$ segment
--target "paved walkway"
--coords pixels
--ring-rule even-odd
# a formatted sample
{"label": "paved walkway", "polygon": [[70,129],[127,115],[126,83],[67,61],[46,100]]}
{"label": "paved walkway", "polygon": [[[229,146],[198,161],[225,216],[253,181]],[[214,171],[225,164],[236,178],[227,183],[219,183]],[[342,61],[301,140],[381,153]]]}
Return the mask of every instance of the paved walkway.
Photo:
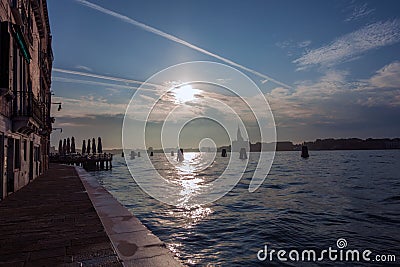
{"label": "paved walkway", "polygon": [[0,266],[148,266],[180,266],[179,262],[174,259],[160,240],[156,237],[119,203],[87,173],[77,168],[60,165],[51,165],[49,171],[32,182],[25,187],[0,202]]}

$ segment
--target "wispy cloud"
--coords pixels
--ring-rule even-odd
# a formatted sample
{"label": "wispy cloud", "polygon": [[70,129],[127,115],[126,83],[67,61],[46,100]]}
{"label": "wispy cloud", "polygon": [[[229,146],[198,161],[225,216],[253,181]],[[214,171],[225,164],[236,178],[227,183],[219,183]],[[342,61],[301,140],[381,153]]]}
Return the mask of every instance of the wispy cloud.
{"label": "wispy cloud", "polygon": [[384,22],[377,22],[364,27],[358,30],[340,37],[328,45],[309,51],[301,57],[293,61],[298,66],[297,70],[303,70],[313,66],[330,67],[353,59],[370,50],[375,49],[400,42],[400,20],[392,20]]}
{"label": "wispy cloud", "polygon": [[317,81],[308,81],[298,82],[293,91],[282,87],[275,88],[271,92],[266,94],[279,127],[292,127],[298,125],[311,125],[315,123],[324,124],[340,125],[345,123],[352,124],[368,121],[368,118],[364,118],[362,114],[366,109],[373,108],[378,108],[385,110],[400,112],[400,62],[395,61],[380,69],[368,79],[358,80],[350,80],[351,74],[347,72],[328,69]]}
{"label": "wispy cloud", "polygon": [[357,87],[356,90],[361,96],[357,101],[357,103],[364,106],[373,107],[381,107],[383,106],[395,108],[400,108],[400,61],[395,61],[388,64],[380,69],[371,77],[367,79],[360,81],[360,86]]}
{"label": "wispy cloud", "polygon": [[344,20],[347,22],[348,22],[360,19],[367,16],[371,14],[376,10],[368,8],[368,4],[366,3],[361,4],[363,5],[355,4],[354,4],[349,7],[351,10],[351,14]]}
{"label": "wispy cloud", "polygon": [[341,108],[337,106],[332,108],[331,102],[334,102],[337,97],[347,89],[346,79],[347,73],[343,72],[330,70],[325,73],[322,77],[315,81],[306,81],[298,82],[294,90],[290,90],[280,87],[274,89],[269,93],[265,94],[277,119],[279,126],[291,126],[311,123],[317,121],[323,121],[327,122],[332,120],[334,116],[339,116],[338,114]]}
{"label": "wispy cloud", "polygon": [[376,73],[369,81],[370,84],[375,87],[380,88],[395,88],[399,90],[400,90],[400,63],[399,61],[395,61],[385,66],[376,72]]}
{"label": "wispy cloud", "polygon": [[89,96],[84,97],[80,97],[79,99],[66,97],[53,97],[53,100],[57,102],[62,102],[64,108],[59,112],[53,111],[53,115],[57,118],[59,114],[63,117],[77,118],[84,117],[90,117],[94,114],[99,115],[107,115],[124,114],[126,109],[127,103],[109,103],[106,99],[99,97]]}
{"label": "wispy cloud", "polygon": [[298,47],[303,48],[308,47],[311,43],[311,41],[310,40],[307,40],[297,43]]}
{"label": "wispy cloud", "polygon": [[89,67],[81,65],[76,65],[75,68],[78,69],[90,72],[94,72],[92,71],[94,70]]}
{"label": "wispy cloud", "polygon": [[303,48],[307,47],[313,42],[310,40],[298,41],[298,42],[291,40],[287,40],[282,42],[277,42],[275,45],[280,48],[282,49],[286,49]]}
{"label": "wispy cloud", "polygon": [[275,43],[276,46],[282,49],[287,51],[287,55],[290,57],[299,56],[303,50],[303,49],[307,48],[311,45],[312,41],[310,40],[297,41],[291,40],[285,40],[287,41],[279,42]]}
{"label": "wispy cloud", "polygon": [[287,88],[291,88],[291,86],[284,83],[250,68],[244,66],[224,57],[197,46],[173,35],[167,33],[155,28],[133,19],[126,16],[105,8],[85,0],[74,0],[81,4],[88,7],[108,15],[112,16],[130,24],[157,35],[190,48],[219,60],[225,63],[258,76],[264,79],[266,79],[276,84]]}

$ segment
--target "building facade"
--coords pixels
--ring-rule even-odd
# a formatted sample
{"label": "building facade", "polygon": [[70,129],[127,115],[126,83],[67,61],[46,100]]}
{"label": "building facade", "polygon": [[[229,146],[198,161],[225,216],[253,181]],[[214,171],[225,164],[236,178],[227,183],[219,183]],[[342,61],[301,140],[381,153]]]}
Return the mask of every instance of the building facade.
{"label": "building facade", "polygon": [[48,158],[50,146],[50,135],[52,128],[52,120],[50,116],[51,98],[51,74],[53,57],[51,45],[51,37],[46,0],[0,0],[0,200],[18,190],[33,180],[48,168]]}

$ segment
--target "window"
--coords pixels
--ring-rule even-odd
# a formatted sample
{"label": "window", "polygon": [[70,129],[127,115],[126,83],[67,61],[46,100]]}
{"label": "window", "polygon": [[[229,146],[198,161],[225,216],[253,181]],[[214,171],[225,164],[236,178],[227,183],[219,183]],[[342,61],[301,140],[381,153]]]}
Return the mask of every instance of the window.
{"label": "window", "polygon": [[9,86],[9,63],[10,55],[9,57],[10,51],[10,39],[8,31],[8,22],[1,22],[0,25],[0,88],[8,88]]}
{"label": "window", "polygon": [[17,8],[18,6],[18,0],[11,0],[10,2],[12,3],[10,3],[12,8]]}
{"label": "window", "polygon": [[21,153],[20,145],[20,141],[19,139],[15,139],[15,152],[14,156],[15,154],[14,161],[14,167],[15,169],[19,169],[21,166],[21,158],[20,151]]}
{"label": "window", "polygon": [[28,160],[27,159],[27,140],[24,140],[23,144],[24,154],[24,161]]}
{"label": "window", "polygon": [[40,161],[40,147],[34,147],[34,161]]}

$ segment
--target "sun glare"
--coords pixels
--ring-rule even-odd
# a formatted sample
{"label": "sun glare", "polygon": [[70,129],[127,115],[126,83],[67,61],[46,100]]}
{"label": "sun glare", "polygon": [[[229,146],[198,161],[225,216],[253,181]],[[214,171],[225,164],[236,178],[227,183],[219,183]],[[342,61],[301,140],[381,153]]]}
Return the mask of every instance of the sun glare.
{"label": "sun glare", "polygon": [[192,101],[197,97],[195,96],[201,92],[201,90],[197,89],[193,89],[191,85],[184,85],[182,86],[177,88],[172,91],[174,94],[176,101],[176,102],[181,103]]}

